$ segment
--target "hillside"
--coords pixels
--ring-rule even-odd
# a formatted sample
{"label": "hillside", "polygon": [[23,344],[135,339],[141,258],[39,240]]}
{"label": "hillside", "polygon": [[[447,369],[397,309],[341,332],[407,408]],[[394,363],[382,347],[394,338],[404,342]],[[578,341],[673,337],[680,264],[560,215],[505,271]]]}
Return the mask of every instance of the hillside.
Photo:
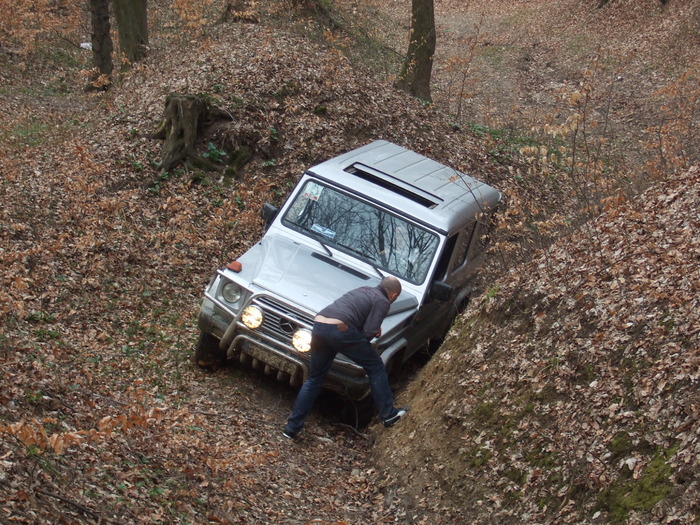
{"label": "hillside", "polygon": [[[450,521],[472,523],[696,523],[698,519],[698,369],[700,350],[696,315],[698,296],[698,169],[658,185],[629,203],[618,203],[584,229],[541,251],[531,262],[511,268],[506,276],[488,285],[487,293],[463,315],[443,348],[406,391],[403,400],[414,408],[405,428],[409,436],[381,435],[373,453],[410,499],[450,517]],[[435,66],[442,74],[438,94],[455,109],[448,94],[456,76],[453,59],[460,50],[468,59],[470,104],[463,108],[479,121],[492,125],[505,122],[537,127],[557,116],[567,86],[587,82],[593,63],[599,80],[589,85],[606,93],[606,103],[597,102],[596,113],[603,116],[612,141],[611,156],[619,156],[638,180],[654,172],[645,135],[675,105],[662,99],[673,92],[663,87],[698,71],[698,4],[694,2],[611,2],[602,10],[580,2],[513,2],[505,9],[500,3],[475,1],[462,5],[448,1],[437,4],[437,23],[445,44]],[[692,111],[686,152],[697,162],[697,113]],[[678,88],[684,101],[697,100],[697,80]],[[389,19],[401,20],[401,5],[391,4]]]}
{"label": "hillside", "polygon": [[[440,103],[425,105],[393,90],[390,77],[357,62],[357,34],[346,13],[372,8],[372,3],[337,2],[341,30],[295,1],[253,4],[257,21],[217,23],[218,11],[188,33],[167,6],[154,3],[151,51],[147,59],[119,77],[109,92],[85,93],[79,72],[90,57],[64,42],[50,41],[39,51],[25,56],[13,48],[0,48],[0,263],[3,267],[0,294],[0,521],[18,523],[411,523],[608,521],[635,509],[620,494],[642,492],[643,506],[663,495],[660,504],[632,512],[630,522],[686,523],[697,519],[697,246],[697,169],[655,185],[640,200],[625,201],[629,182],[588,230],[573,230],[590,197],[629,176],[625,167],[576,172],[604,181],[598,188],[567,175],[556,162],[527,152],[539,142],[513,133],[502,136],[484,112],[476,125],[457,121]],[[321,401],[302,440],[292,445],[279,436],[295,392],[255,372],[234,367],[206,373],[191,364],[199,300],[212,271],[240,254],[263,231],[258,211],[265,200],[280,203],[305,167],[376,138],[390,139],[483,179],[503,191],[509,204],[483,281],[487,291],[462,317],[439,354],[399,396],[411,405],[410,417],[395,428],[350,429],[335,418],[340,401],[330,396]],[[169,93],[198,94],[229,117],[197,143],[201,152],[242,145],[253,151],[251,161],[234,177],[186,169],[159,172],[162,142],[153,138]],[[392,2],[374,25],[388,37],[402,33],[394,17],[407,2]],[[565,2],[553,2],[552,16],[572,16]],[[462,4],[443,2],[457,20]],[[521,1],[504,15],[538,3]],[[616,10],[635,2],[617,0],[610,5]],[[569,237],[550,247],[548,242],[564,233]],[[534,247],[547,248],[529,263]],[[586,170],[601,158],[581,160]],[[443,35],[460,38],[452,28]]]}
{"label": "hillside", "polygon": [[698,489],[700,482],[698,388],[700,377],[700,293],[700,240],[696,234],[700,225],[700,169],[696,168],[671,183],[653,187],[633,201],[604,213],[585,229],[561,241],[526,264],[509,272],[463,314],[439,353],[420,373],[403,397],[413,408],[402,434],[382,434],[373,454],[415,493],[430,495],[430,506],[449,508],[453,519],[471,523],[696,523],[700,512]]}
{"label": "hillside", "polygon": [[[683,107],[692,106],[698,97],[698,56],[700,52],[700,3],[695,0],[611,0],[599,9],[600,0],[519,0],[508,2],[485,0],[436,0],[435,5],[437,41],[432,90],[435,103],[451,115],[503,133],[515,135],[523,131],[538,136],[547,124],[562,122],[581,111],[570,100],[575,92],[586,92],[590,125],[585,128],[585,134],[602,133],[607,139],[605,156],[627,166],[643,177],[651,171],[649,165],[659,161],[658,148],[651,145],[664,131],[657,129],[678,119]],[[372,21],[369,34],[397,53],[405,53],[411,1],[406,0],[365,2],[339,1],[347,6],[348,20],[357,19],[359,12]],[[682,143],[690,157],[698,158],[698,132],[693,128],[678,144],[668,141],[665,146],[672,149]]]}

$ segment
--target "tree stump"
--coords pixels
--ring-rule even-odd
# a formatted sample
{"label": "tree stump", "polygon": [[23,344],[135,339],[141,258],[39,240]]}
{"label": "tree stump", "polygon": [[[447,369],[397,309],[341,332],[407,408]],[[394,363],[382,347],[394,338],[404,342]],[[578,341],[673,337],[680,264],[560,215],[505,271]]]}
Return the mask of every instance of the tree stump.
{"label": "tree stump", "polygon": [[225,177],[238,178],[243,168],[253,157],[258,149],[259,136],[253,130],[243,131],[231,127],[232,115],[226,111],[211,105],[205,96],[177,94],[169,94],[166,99],[163,119],[156,132],[150,138],[164,139],[160,174],[167,172],[180,165],[197,170],[222,173]]}
{"label": "tree stump", "polygon": [[196,95],[171,94],[167,96],[166,101],[163,120],[153,137],[165,139],[161,165],[161,171],[166,172],[183,162],[191,155],[203,124],[209,118],[211,109],[209,103]]}

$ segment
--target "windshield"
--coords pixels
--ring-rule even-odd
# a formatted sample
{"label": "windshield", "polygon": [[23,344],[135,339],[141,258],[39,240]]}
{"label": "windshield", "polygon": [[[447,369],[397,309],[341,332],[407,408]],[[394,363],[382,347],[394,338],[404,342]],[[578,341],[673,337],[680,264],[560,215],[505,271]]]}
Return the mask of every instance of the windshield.
{"label": "windshield", "polygon": [[315,181],[307,181],[282,219],[284,225],[314,238],[325,245],[333,246],[394,275],[416,284],[422,283],[425,279],[439,242],[437,235],[378,207]]}

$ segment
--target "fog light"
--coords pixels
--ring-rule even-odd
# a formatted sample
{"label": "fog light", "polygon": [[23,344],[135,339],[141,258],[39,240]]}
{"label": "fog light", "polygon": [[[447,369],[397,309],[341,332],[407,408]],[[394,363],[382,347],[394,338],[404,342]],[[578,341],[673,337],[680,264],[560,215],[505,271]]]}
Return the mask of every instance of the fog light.
{"label": "fog light", "polygon": [[255,329],[259,327],[263,322],[263,312],[259,307],[252,305],[246,307],[243,311],[241,316],[241,320],[245,326],[251,329]]}
{"label": "fog light", "polygon": [[293,334],[292,341],[293,347],[298,351],[304,353],[310,351],[311,339],[311,332],[306,329],[299,329]]}

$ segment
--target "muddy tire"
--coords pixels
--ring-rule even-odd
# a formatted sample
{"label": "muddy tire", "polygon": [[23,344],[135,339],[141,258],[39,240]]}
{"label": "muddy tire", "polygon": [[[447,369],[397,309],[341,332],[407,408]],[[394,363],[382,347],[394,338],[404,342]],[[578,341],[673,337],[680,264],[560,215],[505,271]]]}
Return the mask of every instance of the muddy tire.
{"label": "muddy tire", "polygon": [[346,399],[343,404],[340,415],[341,423],[348,425],[356,429],[360,429],[364,428],[371,422],[375,412],[373,400],[371,395],[359,401]]}
{"label": "muddy tire", "polygon": [[219,366],[225,361],[225,354],[219,347],[219,340],[215,337],[208,333],[201,332],[195,350],[193,358],[194,363],[203,368],[207,368],[208,369]]}

